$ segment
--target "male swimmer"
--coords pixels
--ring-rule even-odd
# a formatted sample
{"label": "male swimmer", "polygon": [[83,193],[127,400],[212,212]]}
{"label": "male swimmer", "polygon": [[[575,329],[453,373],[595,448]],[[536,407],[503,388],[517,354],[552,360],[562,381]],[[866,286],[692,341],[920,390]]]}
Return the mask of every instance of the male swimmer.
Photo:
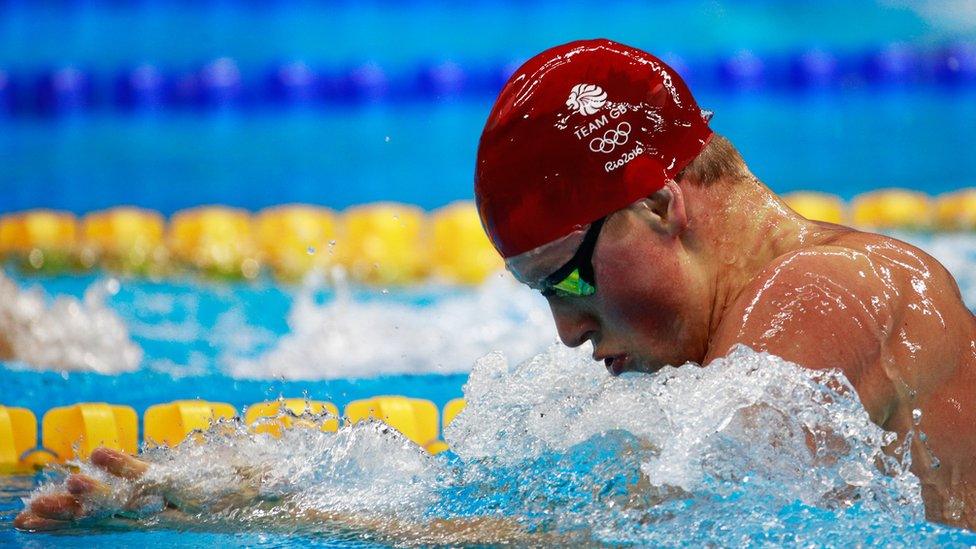
{"label": "male swimmer", "polygon": [[[654,372],[666,365],[706,364],[741,343],[814,369],[838,368],[846,374],[874,422],[904,439],[913,428],[912,469],[921,480],[929,519],[976,529],[976,326],[950,274],[932,257],[898,240],[802,218],[752,175],[731,142],[713,132],[680,76],[658,59],[642,51],[606,40],[574,42],[545,51],[524,64],[505,85],[488,119],[478,151],[475,188],[481,218],[489,236],[514,276],[547,297],[561,340],[573,348],[589,341],[613,376],[627,371]],[[51,529],[82,515],[82,502],[100,487],[93,479],[76,475],[68,480],[68,492],[37,496],[15,522],[20,529]],[[115,452],[101,451],[92,458],[109,472],[134,479],[151,465]]]}

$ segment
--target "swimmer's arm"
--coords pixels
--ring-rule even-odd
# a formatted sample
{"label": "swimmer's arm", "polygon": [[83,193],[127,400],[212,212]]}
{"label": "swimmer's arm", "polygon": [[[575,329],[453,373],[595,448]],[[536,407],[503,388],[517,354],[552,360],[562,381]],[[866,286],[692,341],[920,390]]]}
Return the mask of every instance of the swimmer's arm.
{"label": "swimmer's arm", "polygon": [[[284,532],[307,531],[349,539],[353,538],[394,545],[399,544],[453,546],[464,545],[531,544],[571,544],[571,537],[553,534],[528,532],[517,520],[497,517],[477,517],[429,520],[425,522],[408,521],[391,517],[343,512],[335,512],[312,510],[296,510],[290,514],[282,514],[279,506],[276,512],[260,518],[252,518],[247,521],[247,527],[271,532],[280,531]],[[140,527],[148,529],[170,529],[182,531],[207,531],[241,527],[241,522],[230,522],[224,525],[200,521],[196,515],[174,508],[167,508]],[[111,517],[106,523],[117,522],[130,528],[134,525],[131,520]]]}
{"label": "swimmer's arm", "polygon": [[316,511],[303,511],[297,518],[303,523],[325,528],[336,533],[349,533],[375,541],[392,544],[411,544],[447,546],[468,545],[531,544],[566,544],[572,541],[572,536],[541,532],[530,532],[515,519],[500,517],[472,517],[444,519],[434,519],[424,522],[409,521],[390,517],[357,515],[353,513],[343,513]]}
{"label": "swimmer's arm", "polygon": [[6,335],[0,330],[0,360],[8,360],[13,358],[13,351],[9,343]]}
{"label": "swimmer's arm", "polygon": [[896,405],[898,396],[891,382],[882,370],[880,360],[889,315],[886,302],[878,300],[884,289],[869,261],[862,255],[846,250],[827,248],[818,251],[791,254],[770,267],[743,291],[725,312],[724,317],[712,339],[706,361],[726,355],[736,344],[744,344],[757,351],[764,351],[811,369],[840,369],[854,387],[874,423],[883,425]]}
{"label": "swimmer's arm", "polygon": [[[241,521],[224,524],[203,517],[201,513],[220,516],[219,511],[264,507],[269,513],[249,517],[246,523],[249,527],[272,531],[311,530],[322,533],[332,533],[394,544],[406,543],[448,545],[473,544],[571,544],[571,538],[566,535],[530,532],[515,519],[503,517],[478,517],[409,521],[390,516],[355,512],[321,511],[291,506],[287,498],[271,501],[259,496],[260,470],[241,470],[242,489],[219,502],[210,502],[204,510],[197,501],[204,499],[201,495],[175,491],[164,482],[148,481],[146,473],[152,468],[150,463],[115,450],[100,448],[92,452],[91,463],[110,475],[132,482],[133,492],[128,498],[133,506],[133,511],[99,519],[100,523],[122,522],[126,527],[208,531],[225,527],[240,528]],[[68,528],[79,521],[92,519],[90,512],[100,506],[100,501],[114,497],[109,486],[87,475],[73,474],[66,480],[64,492],[49,492],[32,497],[27,506],[14,520],[14,527],[27,531],[47,531]],[[161,512],[148,516],[138,513],[139,503],[146,496],[162,496],[168,505]],[[131,521],[131,516],[143,518],[138,522]]]}

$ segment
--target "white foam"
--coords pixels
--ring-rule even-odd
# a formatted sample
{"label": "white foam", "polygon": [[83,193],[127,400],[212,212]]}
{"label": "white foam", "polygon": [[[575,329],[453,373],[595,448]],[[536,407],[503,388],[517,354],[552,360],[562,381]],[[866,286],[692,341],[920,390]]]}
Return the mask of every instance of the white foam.
{"label": "white foam", "polygon": [[338,516],[354,519],[358,540],[382,530],[409,541],[432,520],[487,515],[524,529],[522,543],[542,543],[546,535],[560,534],[562,540],[669,546],[746,543],[759,540],[775,545],[830,544],[870,536],[880,542],[919,543],[941,531],[924,523],[919,481],[907,471],[908,463],[881,451],[894,437],[871,423],[850,385],[839,372],[815,372],[743,347],[704,368],[693,365],[665,369],[657,374],[610,377],[581,351],[555,347],[515,367],[496,352],[479,360],[464,391],[468,406],[445,431],[457,459],[432,457],[397,433],[375,422],[342,427],[337,434],[296,428],[280,439],[251,434],[237,423],[224,423],[208,433],[202,444],[186,443],[175,449],[154,449],[145,454],[155,464],[144,481],[134,484],[108,477],[85,464],[82,469],[113,484],[112,494],[88,505],[92,515],[102,516],[126,509],[146,515],[162,507],[160,498],[133,497],[140,487],[153,486],[191,513],[189,520],[227,529],[322,529],[323,522],[308,517]]}
{"label": "white foam", "polygon": [[[582,352],[556,347],[513,369],[499,353],[484,357],[472,373],[464,392],[469,404],[447,429],[444,436],[454,451],[467,460],[486,460],[508,465],[533,458],[546,451],[563,452],[594,437],[613,431],[627,432],[639,440],[647,456],[639,466],[650,486],[688,493],[707,490],[716,483],[738,483],[750,475],[750,486],[770,491],[768,495],[784,502],[796,500],[812,505],[841,505],[852,500],[882,502],[908,500],[912,518],[922,516],[917,480],[880,449],[895,438],[872,423],[849,383],[839,371],[811,371],[765,353],[756,353],[742,346],[704,368],[691,364],[678,368],[668,367],[654,375],[626,375],[614,379]],[[836,493],[856,486],[840,500],[834,499]],[[807,436],[816,441],[816,453],[810,451]],[[883,472],[874,463],[885,463]]]}
{"label": "white foam", "polygon": [[377,376],[387,374],[426,373],[443,374],[469,371],[477,358],[493,350],[503,350],[510,356],[525,359],[538,352],[555,340],[556,334],[546,303],[538,293],[520,285],[507,275],[498,275],[473,291],[444,291],[430,304],[406,303],[389,294],[368,300],[356,299],[339,283],[336,298],[323,305],[315,304],[314,286],[305,286],[297,296],[287,318],[291,333],[280,338],[274,348],[255,359],[230,360],[225,368],[232,377],[246,378],[324,379]]}
{"label": "white foam", "polygon": [[93,283],[86,292],[83,301],[70,296],[57,296],[49,306],[47,297],[39,287],[23,290],[0,271],[0,333],[9,345],[15,359],[20,365],[34,369],[55,369],[67,371],[90,371],[109,374],[135,370],[140,364],[143,352],[130,338],[125,325],[116,313],[104,305],[105,297],[118,292],[118,281],[110,278]]}
{"label": "white foam", "polygon": [[893,236],[918,247],[934,257],[952,274],[960,288],[964,301],[970,309],[976,308],[976,235],[968,233],[941,233],[931,234],[895,233]]}

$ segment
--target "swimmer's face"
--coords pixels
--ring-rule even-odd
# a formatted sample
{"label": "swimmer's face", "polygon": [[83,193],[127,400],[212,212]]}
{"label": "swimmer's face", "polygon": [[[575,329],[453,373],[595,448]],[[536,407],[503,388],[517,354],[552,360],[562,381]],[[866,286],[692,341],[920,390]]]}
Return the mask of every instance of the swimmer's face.
{"label": "swimmer's face", "polygon": [[[653,372],[668,364],[680,365],[690,360],[702,362],[707,348],[707,328],[711,310],[710,294],[704,273],[673,231],[669,230],[667,214],[658,215],[651,207],[637,206],[614,213],[608,217],[595,246],[593,258],[596,292],[591,296],[577,297],[558,293],[547,297],[561,340],[568,346],[576,347],[590,340],[594,347],[594,358],[603,361],[613,375],[628,371]],[[561,264],[555,257],[550,269],[558,269]]]}

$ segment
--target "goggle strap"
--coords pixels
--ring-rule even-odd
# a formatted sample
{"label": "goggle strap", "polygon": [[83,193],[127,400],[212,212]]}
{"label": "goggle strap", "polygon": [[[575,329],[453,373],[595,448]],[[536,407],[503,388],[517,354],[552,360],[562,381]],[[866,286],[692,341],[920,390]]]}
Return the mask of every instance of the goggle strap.
{"label": "goggle strap", "polygon": [[[607,218],[603,217],[593,222],[588,230],[580,247],[575,255],[574,259],[579,266],[579,275],[582,280],[591,284],[595,281],[595,276],[593,270],[592,256],[603,225]],[[580,261],[584,257],[589,258],[589,261]]]}

